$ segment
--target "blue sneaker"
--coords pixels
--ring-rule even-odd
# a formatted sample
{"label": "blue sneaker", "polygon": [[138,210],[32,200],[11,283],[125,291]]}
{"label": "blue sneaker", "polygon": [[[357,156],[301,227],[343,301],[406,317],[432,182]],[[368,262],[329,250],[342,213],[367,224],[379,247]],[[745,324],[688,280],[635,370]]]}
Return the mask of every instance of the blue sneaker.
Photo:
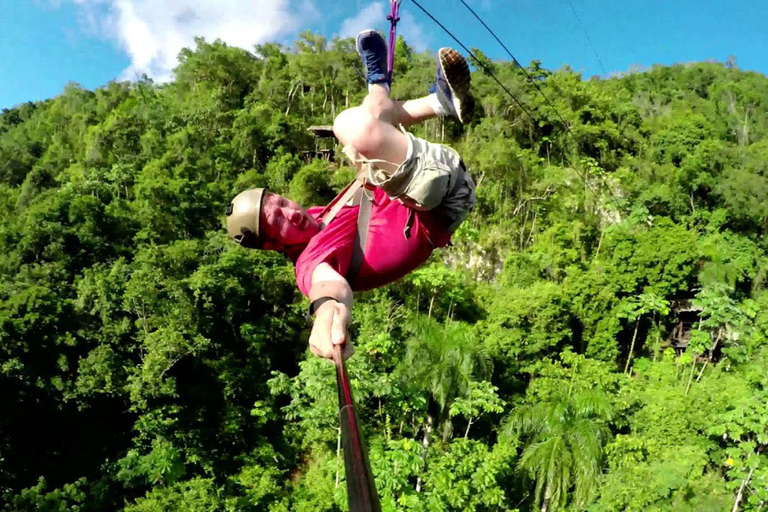
{"label": "blue sneaker", "polygon": [[387,71],[387,46],[383,36],[370,28],[359,33],[357,37],[356,47],[366,69],[366,80],[368,84],[385,84],[390,85],[390,80]]}
{"label": "blue sneaker", "polygon": [[430,89],[430,93],[435,93],[443,109],[451,116],[457,118],[463,125],[471,121],[474,109],[474,99],[470,92],[470,85],[471,77],[468,65],[465,58],[458,52],[450,48],[440,48],[437,57],[437,69],[435,82]]}

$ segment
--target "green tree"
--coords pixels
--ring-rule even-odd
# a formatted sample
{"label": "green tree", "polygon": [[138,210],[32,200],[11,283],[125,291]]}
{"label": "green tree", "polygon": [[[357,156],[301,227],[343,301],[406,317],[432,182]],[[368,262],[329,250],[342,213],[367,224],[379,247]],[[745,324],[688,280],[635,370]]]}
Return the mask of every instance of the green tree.
{"label": "green tree", "polygon": [[534,505],[544,512],[560,510],[570,503],[577,508],[582,509],[589,504],[595,495],[602,470],[604,447],[610,437],[609,422],[613,419],[614,409],[610,399],[602,388],[589,386],[595,381],[588,368],[582,375],[580,369],[584,359],[566,352],[562,358],[570,367],[555,366],[543,372],[545,377],[539,385],[534,381],[526,403],[516,406],[506,422],[505,435],[512,439],[521,439],[524,447],[518,466],[535,482]]}
{"label": "green tree", "polygon": [[[456,322],[441,325],[431,319],[416,318],[412,335],[407,341],[405,357],[399,369],[403,377],[426,391],[431,399],[427,409],[422,442],[425,463],[429,450],[433,427],[442,427],[442,438],[447,438],[453,429],[449,419],[450,408],[453,402],[470,391],[470,387],[473,381],[486,379],[491,373],[491,362],[483,347],[477,340],[473,331],[469,326]],[[420,479],[417,483],[417,492],[420,488]]]}
{"label": "green tree", "polygon": [[668,302],[649,292],[648,294],[642,294],[636,299],[623,302],[619,307],[618,314],[620,318],[625,318],[635,322],[635,326],[632,339],[624,369],[624,373],[628,373],[634,350],[641,318],[644,314],[652,313],[655,319],[657,313],[662,318],[669,314]]}

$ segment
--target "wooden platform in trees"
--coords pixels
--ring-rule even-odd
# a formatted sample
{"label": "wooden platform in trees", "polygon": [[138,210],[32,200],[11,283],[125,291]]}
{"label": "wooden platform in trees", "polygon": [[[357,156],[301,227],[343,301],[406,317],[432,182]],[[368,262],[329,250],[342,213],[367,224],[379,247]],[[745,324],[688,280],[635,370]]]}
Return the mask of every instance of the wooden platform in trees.
{"label": "wooden platform in trees", "polygon": [[[334,147],[336,140],[332,125],[315,125],[308,128],[309,132],[313,133],[315,140],[315,146],[314,150],[302,151],[303,160],[308,163],[317,158],[328,161],[332,160],[334,152]],[[328,142],[330,138],[332,142]]]}
{"label": "wooden platform in trees", "polygon": [[692,330],[696,329],[700,320],[701,307],[693,305],[690,300],[679,300],[673,302],[672,308],[676,316],[676,323],[669,337],[669,341],[676,351],[682,351],[686,349],[690,340]]}

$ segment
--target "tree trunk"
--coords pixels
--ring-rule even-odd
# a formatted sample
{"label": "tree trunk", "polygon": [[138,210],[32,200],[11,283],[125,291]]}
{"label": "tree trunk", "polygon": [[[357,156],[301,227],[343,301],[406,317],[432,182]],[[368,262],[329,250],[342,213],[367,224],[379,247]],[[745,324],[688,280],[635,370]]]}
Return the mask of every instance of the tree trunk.
{"label": "tree trunk", "polygon": [[602,243],[605,230],[603,229],[601,229],[600,237],[598,242],[598,246],[596,251],[594,259],[596,259],[598,258]]}
{"label": "tree trunk", "polygon": [[719,328],[718,335],[712,345],[709,351],[708,357],[703,366],[695,382],[699,382],[707,366],[712,360],[713,354],[717,347],[721,338],[722,334],[722,328]]}
{"label": "tree trunk", "polygon": [[[430,441],[431,432],[433,427],[433,419],[431,415],[427,415],[427,420],[425,425],[424,434],[422,442],[423,450],[423,457],[424,469],[426,469],[427,458]],[[421,475],[417,479],[416,487],[415,488],[416,492],[420,492],[421,488]]]}
{"label": "tree trunk", "polygon": [[530,244],[532,243],[537,219],[537,210],[534,210],[532,225],[529,235],[526,241],[526,247],[531,245]]}
{"label": "tree trunk", "polygon": [[733,512],[738,512],[739,507],[741,502],[743,498],[743,492],[746,486],[750,481],[754,471],[753,467],[745,480],[743,480],[737,494],[732,511]]}
{"label": "tree trunk", "polygon": [[745,116],[742,134],[742,145],[749,145],[749,110],[748,106],[745,110]]}
{"label": "tree trunk", "polygon": [[[711,362],[713,353],[717,346],[721,337],[722,333],[722,328],[720,328],[717,337],[709,351],[708,358],[705,362],[695,382],[699,382],[709,362]],[[688,393],[688,391],[691,385],[691,378],[689,378],[688,386],[686,390],[686,396]],[[699,323],[698,330],[701,330],[701,325],[702,321],[700,317]],[[694,367],[695,365],[695,356],[694,358]]]}
{"label": "tree trunk", "polygon": [[549,485],[548,484],[545,491],[545,495],[541,506],[541,512],[547,512],[548,508],[548,505],[551,498],[551,489]]}
{"label": "tree trunk", "polygon": [[693,378],[693,376],[695,372],[696,358],[695,353],[693,357],[693,358],[691,371],[689,377],[687,387],[685,393],[686,397],[689,392]]}
{"label": "tree trunk", "polygon": [[328,100],[327,84],[326,84],[324,78],[323,81],[323,85],[324,95],[322,107],[322,112],[325,113],[326,107]]}
{"label": "tree trunk", "polygon": [[636,328],[635,328],[627,361],[625,367],[625,375],[628,371],[629,367],[634,349],[637,336],[639,327],[639,323],[642,316],[642,311],[636,322]]}
{"label": "tree trunk", "polygon": [[287,107],[284,115],[288,117],[291,107],[291,103],[295,94],[295,93],[298,89],[298,84],[297,84],[295,89],[293,85],[289,91],[289,92],[287,100]]}

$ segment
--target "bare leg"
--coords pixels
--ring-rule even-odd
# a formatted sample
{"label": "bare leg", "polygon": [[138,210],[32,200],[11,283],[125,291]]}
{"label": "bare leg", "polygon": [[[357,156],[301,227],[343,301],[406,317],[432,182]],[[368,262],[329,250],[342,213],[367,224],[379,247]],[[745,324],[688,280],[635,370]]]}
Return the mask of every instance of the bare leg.
{"label": "bare leg", "polygon": [[376,166],[386,172],[394,172],[407,157],[409,142],[408,136],[398,129],[396,125],[410,126],[436,116],[427,98],[422,98],[405,102],[396,102],[391,99],[386,88],[373,84],[361,106],[346,110],[338,115],[334,123],[334,132],[342,144],[353,146],[365,159],[382,161]]}
{"label": "bare leg", "polygon": [[401,125],[407,128],[411,126],[436,117],[436,114],[427,96],[404,102],[395,101],[397,112],[397,124]]}
{"label": "bare leg", "polygon": [[407,128],[414,125],[436,117],[436,114],[430,102],[428,97],[424,97],[404,102],[392,100],[384,88],[378,87],[372,87],[372,90],[363,102],[362,107],[367,109],[370,114],[381,121],[386,122],[396,127],[403,126]]}

